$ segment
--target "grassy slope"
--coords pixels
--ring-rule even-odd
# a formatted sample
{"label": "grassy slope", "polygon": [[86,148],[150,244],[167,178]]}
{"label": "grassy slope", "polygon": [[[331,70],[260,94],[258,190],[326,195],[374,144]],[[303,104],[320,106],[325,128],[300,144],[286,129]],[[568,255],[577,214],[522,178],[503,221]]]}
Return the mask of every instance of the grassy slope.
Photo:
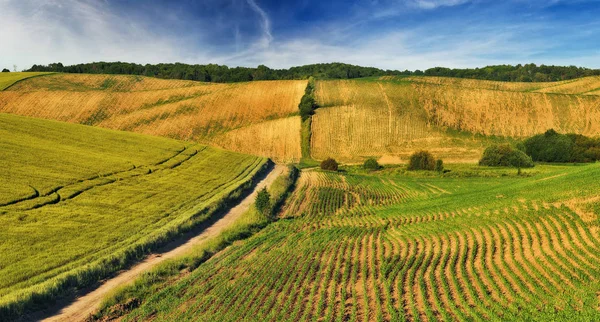
{"label": "grassy slope", "polygon": [[[0,207],[0,279],[0,314],[18,312],[34,293],[39,300],[58,294],[73,286],[89,284],[111,272],[121,268],[129,261],[144,254],[152,247],[161,243],[178,232],[204,220],[227,198],[234,197],[266,163],[264,159],[168,139],[9,115],[0,114],[0,141],[3,157],[0,163],[5,172],[0,179],[10,189],[3,189],[0,195],[4,200],[14,202]],[[30,193],[35,188],[39,193]]]}
{"label": "grassy slope", "polygon": [[[600,116],[600,97],[592,95],[575,95],[571,93],[585,93],[596,86],[600,86],[600,78],[582,79],[576,82],[544,83],[507,83],[433,77],[386,78],[334,81],[319,81],[317,87],[317,97],[321,107],[313,118],[312,154],[316,158],[321,159],[332,155],[347,161],[359,161],[369,156],[384,157],[385,160],[398,161],[404,159],[417,149],[428,149],[438,156],[453,161],[474,161],[478,159],[483,149],[492,142],[499,142],[528,136],[553,128],[565,132],[573,132],[596,136],[600,133],[600,127],[595,120]],[[550,93],[538,93],[531,90],[554,92]],[[569,94],[556,94],[563,91]]]}
{"label": "grassy slope", "polygon": [[284,215],[287,219],[272,224],[248,240],[230,247],[176,283],[168,285],[126,316],[124,321],[151,319],[155,321],[185,320],[258,321],[270,320],[293,321],[323,317],[327,320],[470,320],[497,319],[519,321],[586,321],[599,319],[600,241],[598,194],[600,183],[588,179],[600,175],[600,164],[581,166],[541,166],[529,171],[527,177],[516,177],[514,169],[482,169],[472,166],[454,165],[448,176],[442,178],[421,173],[406,173],[399,167],[370,175],[354,168],[344,175],[325,173],[304,173]]}
{"label": "grassy slope", "polygon": [[[50,76],[35,78],[19,83],[0,94],[0,111],[29,116],[98,126],[102,127],[214,144],[229,149],[237,149],[240,145],[261,147],[254,154],[272,157],[286,161],[300,159],[300,150],[298,139],[290,134],[293,128],[275,126],[271,120],[290,117],[297,112],[297,106],[306,85],[306,81],[272,81],[226,84],[219,84],[174,80],[165,80],[136,76],[122,76],[67,74],[58,74]],[[256,142],[250,133],[259,133],[262,140]],[[283,143],[274,145],[268,143],[276,139]],[[282,122],[295,122],[295,119],[288,119]]]}
{"label": "grassy slope", "polygon": [[36,76],[48,75],[52,73],[36,72],[13,72],[11,73],[0,73],[0,91],[4,90],[19,81]]}

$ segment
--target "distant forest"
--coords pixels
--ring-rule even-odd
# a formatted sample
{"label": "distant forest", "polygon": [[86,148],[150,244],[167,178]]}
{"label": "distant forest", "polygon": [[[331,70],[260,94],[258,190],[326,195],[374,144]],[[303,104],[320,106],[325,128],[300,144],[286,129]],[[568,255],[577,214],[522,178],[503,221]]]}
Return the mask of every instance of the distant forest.
{"label": "distant forest", "polygon": [[439,76],[502,81],[537,82],[544,82],[566,80],[587,76],[600,75],[600,70],[571,66],[566,67],[529,64],[523,65],[501,65],[470,69],[452,69],[440,67],[431,68],[425,71],[410,71],[386,70],[370,67],[365,67],[341,63],[314,64],[284,69],[274,69],[261,65],[255,68],[241,67],[231,68],[227,66],[214,64],[202,65],[192,65],[179,63],[159,64],[141,64],[117,62],[96,62],[66,66],[61,63],[54,63],[46,66],[42,65],[34,65],[27,71],[36,72],[54,72],[73,73],[141,75],[166,79],[177,79],[224,83],[229,82],[238,82],[258,80],[281,80],[306,79],[312,76],[318,79],[348,79],[378,76],[409,76],[414,75]]}

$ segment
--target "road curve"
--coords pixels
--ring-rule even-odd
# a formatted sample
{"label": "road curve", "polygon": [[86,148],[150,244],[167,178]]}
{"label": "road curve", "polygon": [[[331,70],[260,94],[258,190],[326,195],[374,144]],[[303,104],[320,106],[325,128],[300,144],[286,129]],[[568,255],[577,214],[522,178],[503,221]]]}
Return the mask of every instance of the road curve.
{"label": "road curve", "polygon": [[[242,215],[252,205],[259,190],[272,184],[275,179],[285,171],[286,167],[282,165],[276,165],[265,178],[258,182],[252,193],[245,198],[236,206],[232,208],[220,219],[197,235],[178,246],[162,253],[155,253],[148,256],[145,260],[107,280],[94,290],[77,298],[72,302],[52,316],[41,320],[47,322],[70,321],[82,321],[95,312],[100,304],[107,294],[116,288],[131,282],[144,272],[169,259],[183,255],[197,245],[201,243],[208,238],[216,236],[220,233]],[[164,248],[169,249],[168,245]]]}

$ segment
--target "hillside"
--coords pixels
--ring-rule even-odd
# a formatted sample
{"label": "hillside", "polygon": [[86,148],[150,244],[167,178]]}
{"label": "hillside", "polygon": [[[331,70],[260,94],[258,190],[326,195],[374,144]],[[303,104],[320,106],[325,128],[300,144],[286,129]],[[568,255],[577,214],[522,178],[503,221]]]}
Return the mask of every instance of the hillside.
{"label": "hillside", "polygon": [[[254,154],[271,157],[280,161],[291,161],[299,159],[300,149],[294,130],[299,131],[299,125],[289,121],[280,121],[290,125],[283,134],[273,130],[273,123],[268,121],[290,117],[297,113],[297,105],[306,85],[306,81],[272,81],[230,84],[215,84],[189,81],[167,80],[137,76],[86,75],[76,74],[57,74],[31,79],[19,83],[0,93],[0,112],[12,113],[22,115],[97,126],[101,127],[213,144],[228,149],[236,150],[237,146],[254,146]],[[259,139],[260,145],[245,134],[254,133]]]}
{"label": "hillside", "polygon": [[175,140],[17,116],[0,113],[0,145],[2,152],[0,186],[0,254],[0,320],[20,314],[24,307],[32,308],[37,304],[71,291],[76,287],[88,286],[147,254],[151,250],[198,224],[209,219],[220,206],[239,195],[251,182],[254,176],[266,166],[266,159]]}
{"label": "hillside", "polygon": [[7,73],[0,73],[0,91],[4,90],[9,87],[18,82],[25,79],[38,76],[52,74],[45,72],[11,72]]}
{"label": "hillside", "polygon": [[560,132],[572,132],[592,136],[600,135],[600,97],[594,94],[600,83],[600,78],[594,77],[555,83],[511,83],[432,77],[383,77],[375,79],[347,80],[336,81],[328,80],[317,82],[316,96],[320,107],[313,116],[311,149],[313,157],[317,159],[335,156],[348,161],[358,161],[370,156],[383,157],[383,161],[404,159],[416,149],[428,149],[439,157],[453,161],[464,161],[473,162],[479,158],[484,148],[491,143],[523,138],[553,128]]}
{"label": "hillside", "polygon": [[[406,77],[385,76],[352,80],[321,80],[316,83],[316,98],[320,106],[312,118],[311,135],[311,155],[318,160],[332,156],[345,162],[360,162],[367,157],[376,157],[386,164],[404,162],[411,153],[419,149],[427,149],[449,162],[474,162],[479,159],[484,148],[492,143],[511,142],[553,128],[560,132],[572,132],[592,136],[600,136],[600,77],[595,76],[558,82],[506,82],[438,77]],[[220,84],[144,77],[76,74],[56,74],[24,80],[0,92],[0,112],[58,120],[198,142],[240,152],[273,158],[276,162],[297,162],[301,157],[299,105],[307,81],[260,81],[230,84]]]}
{"label": "hillside", "polygon": [[365,173],[355,168],[346,168],[344,174],[303,171],[301,178],[279,221],[273,223],[252,237],[225,250],[191,273],[153,287],[150,295],[140,299],[139,307],[115,306],[114,317],[125,313],[124,321],[171,321],[175,320],[264,321],[411,321],[501,320],[506,321],[595,321],[600,317],[598,293],[600,286],[600,210],[597,203],[600,183],[589,178],[600,175],[600,166],[539,166],[518,178],[515,170],[456,165],[448,177],[407,172],[402,168],[392,168],[376,173]]}

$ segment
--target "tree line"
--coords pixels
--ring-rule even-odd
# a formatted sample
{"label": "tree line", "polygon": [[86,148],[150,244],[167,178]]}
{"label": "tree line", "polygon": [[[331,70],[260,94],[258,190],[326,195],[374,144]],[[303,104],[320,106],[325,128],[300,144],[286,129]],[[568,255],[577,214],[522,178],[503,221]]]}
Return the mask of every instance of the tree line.
{"label": "tree line", "polygon": [[544,82],[566,80],[582,77],[600,75],[600,70],[573,66],[553,66],[530,64],[486,66],[482,68],[464,69],[453,69],[442,67],[431,68],[424,71],[419,70],[411,71],[387,70],[371,67],[365,67],[341,63],[330,63],[306,65],[284,69],[272,69],[264,65],[260,65],[256,68],[242,67],[230,67],[216,64],[194,65],[179,63],[155,64],[140,64],[120,62],[95,62],[65,66],[61,63],[54,63],[47,65],[34,65],[27,71],[36,72],[48,72],[139,75],[167,79],[176,79],[223,83],[259,80],[289,80],[306,79],[312,76],[318,79],[348,79],[379,76],[439,76],[499,81]]}
{"label": "tree line", "polygon": [[519,65],[514,66],[510,65],[503,65],[489,66],[481,68],[467,69],[452,69],[441,67],[431,68],[422,73],[427,76],[439,76],[465,78],[499,81],[526,82],[545,82],[567,80],[583,77],[600,75],[600,69],[591,69],[573,66],[552,66],[531,64]]}
{"label": "tree line", "polygon": [[256,68],[240,67],[231,68],[227,66],[214,64],[202,65],[192,65],[179,63],[157,64],[148,64],[144,65],[132,63],[116,62],[96,62],[65,66],[61,63],[55,63],[47,65],[34,65],[27,71],[36,72],[53,72],[99,74],[115,74],[138,75],[168,79],[176,79],[223,83],[232,82],[241,82],[259,80],[291,80],[306,79],[311,76],[321,79],[348,79],[366,77],[381,76],[406,75],[412,73],[407,71],[403,72],[339,63],[317,64],[294,67],[287,69],[272,69],[264,65],[260,65]]}

